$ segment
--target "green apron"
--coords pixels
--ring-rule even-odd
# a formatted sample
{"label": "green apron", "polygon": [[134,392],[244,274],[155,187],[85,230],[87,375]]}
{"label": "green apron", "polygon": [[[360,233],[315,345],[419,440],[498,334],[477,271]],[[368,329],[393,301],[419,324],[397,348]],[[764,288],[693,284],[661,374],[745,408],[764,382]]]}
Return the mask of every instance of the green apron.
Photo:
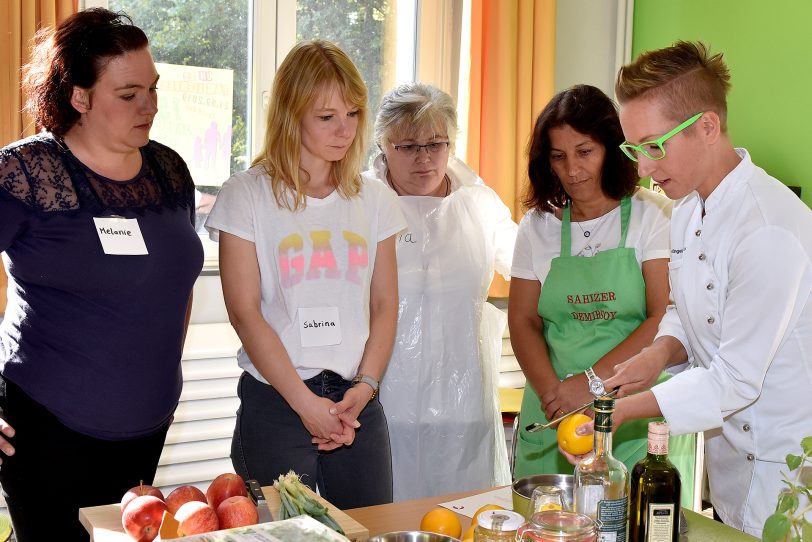
{"label": "green apron", "polygon": [[[621,235],[618,247],[587,257],[571,256],[571,226],[569,205],[562,210],[561,256],[552,260],[550,269],[542,287],[537,311],[544,321],[543,331],[552,365],[559,379],[584,372],[635,330],[646,318],[645,282],[633,248],[625,247],[631,211],[630,197],[621,199]],[[514,471],[514,478],[543,473],[573,473],[573,467],[558,450],[556,431],[552,428],[529,434],[524,428],[534,422],[543,424],[547,422],[538,397],[532,387],[527,384],[523,398]],[[626,422],[614,432],[612,454],[631,470],[634,464],[646,455],[648,418]],[[682,504],[691,506],[693,494],[693,472],[695,457],[695,435],[672,436],[669,442],[669,458],[680,471],[682,483]],[[658,378],[658,383],[670,377],[666,372]]]}

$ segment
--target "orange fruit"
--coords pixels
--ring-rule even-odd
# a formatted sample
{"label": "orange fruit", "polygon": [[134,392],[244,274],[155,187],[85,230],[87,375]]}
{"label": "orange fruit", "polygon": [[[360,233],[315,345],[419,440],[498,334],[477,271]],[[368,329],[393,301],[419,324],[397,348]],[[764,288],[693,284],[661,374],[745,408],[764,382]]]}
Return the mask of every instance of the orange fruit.
{"label": "orange fruit", "polygon": [[569,416],[560,422],[557,431],[557,439],[560,446],[563,450],[573,455],[582,455],[592,450],[593,446],[593,435],[577,435],[575,431],[583,423],[591,421],[591,418],[586,415],[577,413]]}
{"label": "orange fruit", "polygon": [[465,542],[472,541],[474,536],[474,531],[476,527],[475,523],[468,528],[462,536],[461,541],[461,542]]}
{"label": "orange fruit", "polygon": [[504,507],[494,504],[486,504],[479,508],[474,514],[472,518],[472,526],[476,526],[477,522],[478,516],[482,513],[489,510],[504,510]]}
{"label": "orange fruit", "polygon": [[446,535],[455,538],[459,538],[462,531],[462,526],[456,514],[450,510],[440,507],[436,507],[424,515],[420,524],[420,530]]}

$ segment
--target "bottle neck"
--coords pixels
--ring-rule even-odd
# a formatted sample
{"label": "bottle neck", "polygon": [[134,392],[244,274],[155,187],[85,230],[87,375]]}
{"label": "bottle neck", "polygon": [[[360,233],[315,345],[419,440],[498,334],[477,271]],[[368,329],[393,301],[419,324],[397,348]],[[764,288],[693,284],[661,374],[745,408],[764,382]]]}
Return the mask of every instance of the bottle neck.
{"label": "bottle neck", "polygon": [[596,456],[603,455],[611,455],[612,445],[612,409],[595,409],[594,436],[594,448]]}
{"label": "bottle neck", "polygon": [[648,447],[647,451],[649,456],[656,459],[664,460],[668,454],[668,434],[655,434],[649,431],[648,440]]}
{"label": "bottle neck", "polygon": [[600,456],[611,455],[612,445],[612,434],[611,430],[607,432],[596,429],[594,433],[594,451],[596,457]]}

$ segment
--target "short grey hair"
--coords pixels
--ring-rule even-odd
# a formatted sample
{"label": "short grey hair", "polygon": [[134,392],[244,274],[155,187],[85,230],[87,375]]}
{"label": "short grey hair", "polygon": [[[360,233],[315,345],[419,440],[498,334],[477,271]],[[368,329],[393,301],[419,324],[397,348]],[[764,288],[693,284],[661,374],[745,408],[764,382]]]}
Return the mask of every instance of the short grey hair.
{"label": "short grey hair", "polygon": [[414,82],[399,85],[383,96],[374,126],[374,141],[382,150],[386,139],[394,135],[412,134],[424,128],[437,129],[442,126],[446,130],[453,149],[458,129],[456,107],[452,97],[437,87],[427,84]]}

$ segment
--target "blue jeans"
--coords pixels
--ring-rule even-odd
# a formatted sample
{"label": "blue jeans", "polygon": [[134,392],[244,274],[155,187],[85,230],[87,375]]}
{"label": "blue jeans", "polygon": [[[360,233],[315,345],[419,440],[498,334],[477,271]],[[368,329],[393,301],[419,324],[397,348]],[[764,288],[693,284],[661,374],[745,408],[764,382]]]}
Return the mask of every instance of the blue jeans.
{"label": "blue jeans", "polygon": [[[302,477],[302,481],[314,490],[318,487],[319,493],[338,508],[345,509],[388,503],[392,502],[392,480],[391,455],[387,425],[383,409],[377,398],[370,401],[360,413],[358,420],[361,424],[353,444],[327,452],[320,452],[311,441],[312,436],[306,429],[296,413],[273,387],[257,380],[246,372],[239,379],[238,394],[241,401],[232,442],[231,458],[235,471],[246,479],[257,479],[262,486],[270,485],[281,475],[293,470]],[[330,371],[325,371],[304,382],[315,395],[339,402],[352,383]]]}

